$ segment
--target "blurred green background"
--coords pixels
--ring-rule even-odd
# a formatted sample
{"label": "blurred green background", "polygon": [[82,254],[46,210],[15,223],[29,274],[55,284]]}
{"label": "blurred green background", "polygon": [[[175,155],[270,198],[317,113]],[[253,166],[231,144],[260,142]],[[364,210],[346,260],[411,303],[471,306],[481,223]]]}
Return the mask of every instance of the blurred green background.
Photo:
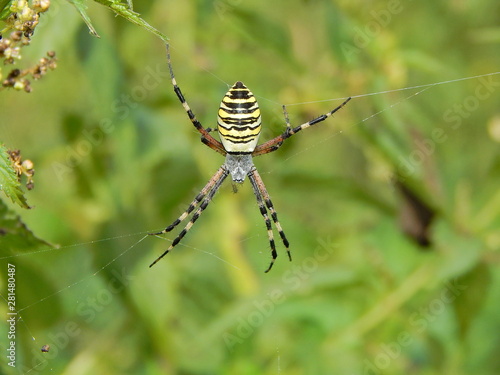
{"label": "blurred green background", "polygon": [[[1,232],[1,294],[6,295],[6,263],[16,264],[17,303],[22,319],[17,324],[17,368],[6,366],[7,331],[5,302],[0,304],[1,373],[8,374],[401,374],[500,374],[499,345],[500,151],[499,75],[428,87],[370,95],[366,94],[447,81],[498,71],[500,56],[500,4],[490,1],[323,1],[159,0],[133,4],[143,19],[170,37],[175,75],[194,112],[206,127],[214,127],[218,106],[229,85],[241,79],[258,98],[263,114],[262,143],[285,130],[281,104],[303,103],[286,107],[295,126],[337,106],[345,96],[355,96],[335,117],[288,140],[279,151],[255,159],[291,244],[292,263],[278,242],[279,256],[271,272],[264,275],[270,259],[266,230],[248,182],[235,195],[226,181],[210,206],[177,248],[151,269],[147,267],[168,245],[178,231],[162,238],[144,237],[148,232],[160,230],[177,218],[224,160],[202,144],[171,88],[162,40],[99,5],[89,3],[88,13],[101,39],[92,36],[71,4],[54,1],[18,65],[33,63],[50,49],[57,52],[58,68],[32,84],[32,94],[7,90],[0,93],[1,142],[36,163],[35,189],[26,194],[32,210],[12,206],[5,196],[0,197],[9,207],[2,220],[20,228],[13,210],[34,234],[52,245],[35,244],[9,230]],[[47,343],[51,348],[47,354],[39,350]]]}

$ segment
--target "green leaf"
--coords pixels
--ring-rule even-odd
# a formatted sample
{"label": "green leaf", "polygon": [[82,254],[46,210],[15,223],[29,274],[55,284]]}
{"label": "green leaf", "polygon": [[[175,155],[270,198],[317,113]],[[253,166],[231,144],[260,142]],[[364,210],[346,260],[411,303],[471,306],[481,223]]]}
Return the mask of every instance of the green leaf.
{"label": "green leaf", "polygon": [[0,20],[4,20],[5,19],[11,14],[10,7],[13,0],[0,0]]}
{"label": "green leaf", "polygon": [[131,22],[139,26],[156,35],[166,43],[169,39],[162,33],[142,19],[139,14],[133,11],[132,7],[132,1],[130,0],[127,1],[128,4],[124,4],[117,0],[93,0],[107,7],[117,14],[121,16]]}
{"label": "green leaf", "polygon": [[1,243],[2,254],[17,254],[20,252],[32,251],[40,246],[47,246],[54,247],[49,243],[35,236],[31,230],[26,225],[16,213],[9,209],[7,205],[0,199],[0,245]]}
{"label": "green leaf", "polygon": [[20,187],[20,183],[13,167],[6,148],[2,145],[0,145],[0,189],[15,203],[24,208],[29,209],[30,207],[28,204],[23,192]]}
{"label": "green leaf", "polygon": [[[127,4],[122,3],[118,0],[93,0],[96,2],[107,7],[116,14],[156,35],[165,42],[169,40],[165,35],[142,19],[139,14],[132,9],[132,0],[127,0]],[[90,20],[86,12],[86,8],[84,0],[67,0],[75,6],[89,28],[91,34],[97,37],[99,37]]]}
{"label": "green leaf", "polygon": [[96,36],[94,37],[100,38],[100,37],[97,32],[93,26],[89,17],[86,12],[87,7],[86,6],[83,1],[84,0],[68,0],[69,2],[75,6],[77,10],[80,14],[90,31],[91,35]]}

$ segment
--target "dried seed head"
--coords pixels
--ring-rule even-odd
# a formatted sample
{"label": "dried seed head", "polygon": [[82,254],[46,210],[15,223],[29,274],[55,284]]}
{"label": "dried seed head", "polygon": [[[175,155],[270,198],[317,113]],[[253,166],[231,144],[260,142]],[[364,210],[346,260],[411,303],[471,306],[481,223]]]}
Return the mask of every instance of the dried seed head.
{"label": "dried seed head", "polygon": [[33,8],[36,12],[41,13],[42,13],[48,10],[50,6],[50,0],[34,0],[33,3]]}
{"label": "dried seed head", "polygon": [[20,41],[22,39],[22,35],[23,35],[21,31],[15,31],[11,33],[10,38],[13,41]]}

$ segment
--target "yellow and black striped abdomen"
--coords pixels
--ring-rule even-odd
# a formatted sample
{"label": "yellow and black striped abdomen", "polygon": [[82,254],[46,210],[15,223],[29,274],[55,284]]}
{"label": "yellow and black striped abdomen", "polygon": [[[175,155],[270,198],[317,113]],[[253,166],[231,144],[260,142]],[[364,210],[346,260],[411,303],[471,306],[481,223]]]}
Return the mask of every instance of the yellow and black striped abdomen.
{"label": "yellow and black striped abdomen", "polygon": [[222,100],[218,113],[218,131],[220,135],[222,144],[228,153],[252,153],[257,144],[261,128],[261,118],[259,106],[253,94],[243,83],[238,81],[231,87]]}

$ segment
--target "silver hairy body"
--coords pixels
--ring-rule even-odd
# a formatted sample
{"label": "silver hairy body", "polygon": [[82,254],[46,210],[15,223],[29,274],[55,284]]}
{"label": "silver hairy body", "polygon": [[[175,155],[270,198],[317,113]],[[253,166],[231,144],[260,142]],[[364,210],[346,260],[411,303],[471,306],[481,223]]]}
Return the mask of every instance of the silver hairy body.
{"label": "silver hairy body", "polygon": [[251,172],[254,167],[251,154],[236,155],[232,154],[227,154],[224,166],[231,175],[233,181],[242,184],[249,172]]}

